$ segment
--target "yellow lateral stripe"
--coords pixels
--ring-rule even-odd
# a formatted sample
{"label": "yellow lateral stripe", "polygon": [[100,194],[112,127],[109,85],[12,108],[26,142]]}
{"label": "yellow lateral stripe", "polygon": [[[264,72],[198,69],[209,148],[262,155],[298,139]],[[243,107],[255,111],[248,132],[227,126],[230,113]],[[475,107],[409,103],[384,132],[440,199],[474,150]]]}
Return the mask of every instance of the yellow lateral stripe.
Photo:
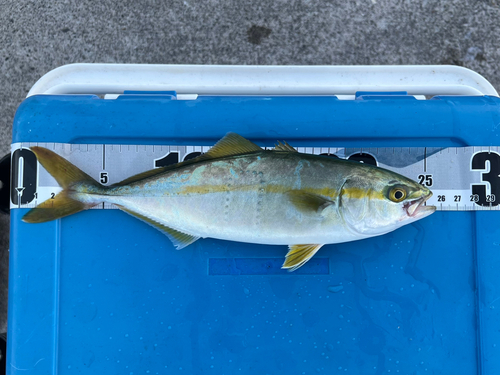
{"label": "yellow lateral stripe", "polygon": [[385,198],[382,192],[371,190],[373,189],[366,190],[354,187],[349,187],[351,188],[344,188],[342,192],[342,195],[347,198],[358,199],[363,199],[367,197],[371,199],[377,199],[381,200]]}
{"label": "yellow lateral stripe", "polygon": [[[207,194],[234,191],[246,191],[257,190],[261,188],[265,189],[265,193],[283,194],[294,189],[287,186],[279,185],[267,185],[263,187],[256,185],[238,186],[216,185],[207,185],[203,186],[185,186],[178,194],[184,195],[195,194]],[[344,197],[352,199],[363,199],[365,198],[383,200],[385,195],[381,192],[373,190],[366,190],[354,187],[344,188],[342,194]],[[329,188],[304,188],[299,190],[305,193],[318,195],[333,200],[337,197],[337,192]]]}
{"label": "yellow lateral stripe", "polygon": [[[265,193],[283,194],[295,189],[288,186],[278,185],[267,185],[263,186],[257,185],[235,186],[219,185],[205,185],[203,186],[188,186],[181,188],[183,189],[176,194],[182,195],[197,194],[203,194],[218,193],[232,191],[247,191],[256,190],[263,188]],[[338,196],[335,190],[328,188],[321,188],[317,189],[313,188],[305,188],[298,190],[306,193],[326,197],[330,199],[334,199]]]}

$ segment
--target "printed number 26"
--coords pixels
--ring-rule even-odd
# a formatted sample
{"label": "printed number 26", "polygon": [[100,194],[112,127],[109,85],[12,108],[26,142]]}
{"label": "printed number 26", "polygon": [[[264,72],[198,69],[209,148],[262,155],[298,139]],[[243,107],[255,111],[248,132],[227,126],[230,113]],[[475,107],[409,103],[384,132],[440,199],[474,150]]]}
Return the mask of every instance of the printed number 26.
{"label": "printed number 26", "polygon": [[482,181],[489,182],[491,189],[491,193],[487,195],[486,184],[477,184],[472,186],[472,194],[478,196],[478,200],[474,200],[476,204],[483,206],[496,206],[500,204],[500,199],[495,199],[496,197],[500,197],[500,155],[496,153],[481,152],[474,155],[471,162],[471,166],[472,170],[486,170],[486,162],[489,162],[490,169],[488,173],[482,173]]}

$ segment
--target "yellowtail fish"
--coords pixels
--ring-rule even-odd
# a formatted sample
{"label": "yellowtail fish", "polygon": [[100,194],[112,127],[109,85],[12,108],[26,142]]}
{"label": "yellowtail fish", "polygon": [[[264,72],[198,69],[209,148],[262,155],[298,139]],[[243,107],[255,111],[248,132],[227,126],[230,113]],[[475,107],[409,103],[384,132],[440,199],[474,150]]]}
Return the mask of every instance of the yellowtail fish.
{"label": "yellowtail fish", "polygon": [[292,271],[306,263],[323,245],[357,240],[384,234],[432,214],[436,207],[423,205],[432,194],[427,188],[399,174],[374,166],[322,156],[299,153],[289,145],[280,143],[274,150],[266,150],[234,133],[229,133],[207,152],[194,159],[136,175],[112,186],[103,186],[68,161],[51,151],[40,147],[31,147],[41,165],[57,180],[63,189],[54,199],[49,199],[27,213],[22,219],[29,223],[41,223],[76,213],[104,202],[109,203],[155,227],[167,235],[178,250],[202,238],[210,237],[218,239],[261,244],[288,245],[289,249],[283,267]]}

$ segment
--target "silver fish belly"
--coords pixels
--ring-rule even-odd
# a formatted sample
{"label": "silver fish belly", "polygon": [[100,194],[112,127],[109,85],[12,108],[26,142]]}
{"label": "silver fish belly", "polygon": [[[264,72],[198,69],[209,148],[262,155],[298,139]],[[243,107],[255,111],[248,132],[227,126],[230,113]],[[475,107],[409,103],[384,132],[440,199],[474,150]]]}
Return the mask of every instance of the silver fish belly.
{"label": "silver fish belly", "polygon": [[[314,193],[327,192],[331,195],[324,198],[338,200],[340,189],[344,181],[341,173],[334,173],[326,167],[328,160],[322,163],[307,160],[298,154],[264,152],[257,154],[207,162],[200,165],[195,165],[126,187],[120,187],[110,190],[106,202],[120,205],[180,231],[190,233],[200,237],[210,237],[227,240],[265,244],[315,243],[319,241],[325,243],[344,242],[354,239],[354,234],[344,228],[343,220],[335,203],[330,209],[319,215],[314,212],[300,212],[291,201],[288,194],[291,190]],[[282,170],[293,170],[292,174],[283,175]],[[100,201],[104,197],[95,197]]]}

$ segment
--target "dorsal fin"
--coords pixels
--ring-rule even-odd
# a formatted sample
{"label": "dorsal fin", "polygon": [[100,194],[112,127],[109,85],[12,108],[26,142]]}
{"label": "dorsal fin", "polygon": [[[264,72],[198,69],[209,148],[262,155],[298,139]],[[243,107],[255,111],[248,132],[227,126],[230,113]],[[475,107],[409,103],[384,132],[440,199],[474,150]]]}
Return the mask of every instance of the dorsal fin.
{"label": "dorsal fin", "polygon": [[277,145],[275,145],[275,150],[278,151],[299,152],[291,146],[285,141],[283,145],[279,140]]}
{"label": "dorsal fin", "polygon": [[232,156],[262,151],[262,148],[252,142],[237,134],[232,132],[228,133],[207,152],[199,157],[205,159],[212,159],[229,156]]}
{"label": "dorsal fin", "polygon": [[232,132],[229,132],[212,147],[208,152],[197,157],[186,161],[171,165],[146,171],[130,177],[112,186],[121,186],[133,183],[149,177],[151,177],[161,173],[191,164],[206,160],[215,159],[230,156],[240,155],[259,151],[263,151],[262,148],[252,142],[237,134]]}

